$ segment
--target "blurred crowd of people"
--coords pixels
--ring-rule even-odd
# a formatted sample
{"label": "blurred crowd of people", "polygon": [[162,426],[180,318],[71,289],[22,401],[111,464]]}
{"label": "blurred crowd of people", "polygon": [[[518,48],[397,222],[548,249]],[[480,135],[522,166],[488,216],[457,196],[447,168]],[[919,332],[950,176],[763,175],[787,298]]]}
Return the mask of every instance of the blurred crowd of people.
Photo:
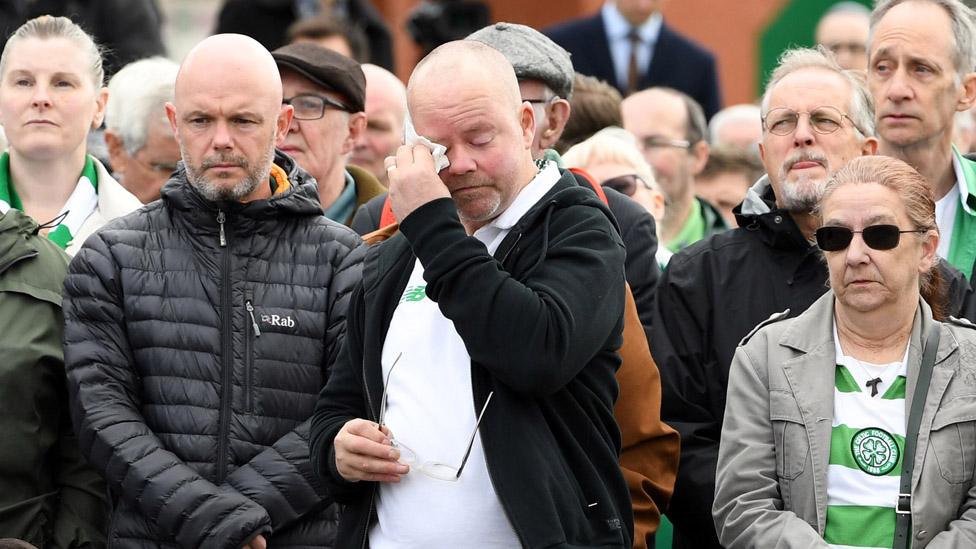
{"label": "blurred crowd of people", "polygon": [[369,0],[228,0],[221,7],[215,31],[179,62],[166,58],[157,1],[0,2],[0,353],[0,548],[537,547],[976,547],[976,314],[976,13],[959,0],[880,0],[872,7],[838,1],[815,24],[816,47],[785,50],[755,103],[723,106],[715,55],[666,23],[666,1],[606,0],[597,12],[542,28],[495,21],[481,2],[421,2],[408,26],[424,55],[405,82],[395,74],[391,29]]}

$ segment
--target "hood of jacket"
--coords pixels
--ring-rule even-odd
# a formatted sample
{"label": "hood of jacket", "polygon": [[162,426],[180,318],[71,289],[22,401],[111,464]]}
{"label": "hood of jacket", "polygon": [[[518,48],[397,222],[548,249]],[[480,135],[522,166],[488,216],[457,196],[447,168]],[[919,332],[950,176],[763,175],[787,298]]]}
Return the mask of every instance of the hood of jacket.
{"label": "hood of jacket", "polygon": [[733,210],[738,225],[741,229],[756,232],[764,243],[771,247],[781,249],[804,249],[809,247],[813,244],[805,238],[789,212],[776,206],[776,198],[768,175],[763,175],[747,192],[746,196],[742,203]]}
{"label": "hood of jacket", "polygon": [[[213,225],[214,213],[221,210],[233,215],[238,215],[256,220],[274,218],[284,214],[292,216],[299,215],[323,215],[318,196],[316,181],[292,159],[276,149],[273,162],[286,173],[290,186],[286,191],[275,194],[268,199],[258,200],[246,203],[231,201],[211,201],[204,197],[193,185],[188,182],[184,162],[180,162],[176,173],[161,189],[161,200],[170,207],[188,212],[190,216],[197,216],[210,219]],[[260,184],[270,185],[270,179]]]}
{"label": "hood of jacket", "polygon": [[[59,305],[61,301],[61,289],[68,262],[68,256],[55,244],[44,237],[38,236],[38,225],[34,220],[20,211],[12,208],[5,213],[0,213],[0,278],[5,288],[15,288],[20,291]],[[39,260],[36,268],[20,268],[25,265]]]}
{"label": "hood of jacket", "polygon": [[5,213],[0,213],[0,275],[12,265],[20,260],[38,255],[37,248],[32,241],[31,236],[37,234],[38,224],[31,218],[18,210],[11,208]]}

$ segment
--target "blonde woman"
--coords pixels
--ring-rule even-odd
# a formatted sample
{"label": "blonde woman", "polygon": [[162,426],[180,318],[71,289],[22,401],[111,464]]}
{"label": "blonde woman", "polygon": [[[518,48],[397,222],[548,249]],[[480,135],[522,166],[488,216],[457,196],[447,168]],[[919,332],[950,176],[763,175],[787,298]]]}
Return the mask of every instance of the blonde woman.
{"label": "blonde woman", "polygon": [[[562,158],[567,167],[582,169],[602,185],[613,189],[627,196],[645,208],[654,218],[658,232],[658,239],[660,243],[660,225],[665,209],[665,197],[654,177],[652,169],[643,157],[632,134],[619,127],[611,127],[601,130],[589,138],[569,149]],[[660,244],[655,257],[663,270],[672,254]]]}
{"label": "blonde woman", "polygon": [[0,155],[0,209],[16,208],[40,224],[42,233],[72,255],[90,234],[112,219],[130,212],[141,206],[138,200],[114,180],[100,162],[86,153],[86,139],[90,130],[100,126],[109,94],[102,84],[104,76],[101,54],[90,36],[65,17],[41,16],[25,23],[9,38],[0,57],[0,125],[4,128],[9,145],[7,151]]}

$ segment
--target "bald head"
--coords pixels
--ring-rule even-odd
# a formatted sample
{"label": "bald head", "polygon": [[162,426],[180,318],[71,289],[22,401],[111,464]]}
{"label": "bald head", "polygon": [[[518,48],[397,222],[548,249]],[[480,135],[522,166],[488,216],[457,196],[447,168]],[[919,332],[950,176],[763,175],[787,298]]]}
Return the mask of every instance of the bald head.
{"label": "bald head", "polygon": [[232,89],[236,86],[243,86],[258,98],[268,102],[276,111],[281,104],[282,94],[280,75],[276,64],[269,51],[257,41],[247,36],[236,34],[220,34],[206,38],[198,44],[188,53],[180,67],[176,82],[176,102],[178,106],[182,95],[203,88],[216,91]]}
{"label": "bald head", "polygon": [[366,79],[365,108],[367,121],[366,131],[362,132],[354,147],[349,163],[368,170],[382,182],[386,183],[388,174],[384,165],[385,157],[395,155],[397,147],[402,143],[404,118],[406,113],[406,89],[403,83],[391,72],[381,67],[370,64],[363,64],[362,69]]}
{"label": "bald head", "polygon": [[391,72],[379,66],[367,63],[360,65],[363,71],[367,81],[367,104],[370,94],[398,99],[402,99],[404,106],[406,102],[406,88],[399,78]]}
{"label": "bald head", "polygon": [[178,141],[188,180],[207,198],[214,201],[221,200],[250,201],[270,196],[268,180],[276,144],[281,142],[291,121],[293,108],[282,104],[281,79],[275,62],[270,53],[256,41],[243,35],[222,34],[209,37],[193,48],[183,61],[176,79],[174,103],[166,105],[167,114]]}
{"label": "bald head", "polygon": [[521,97],[515,72],[508,60],[498,51],[480,42],[469,40],[460,40],[447,43],[435,49],[417,65],[409,80],[407,88],[409,109],[413,112],[415,101],[423,101],[434,88],[466,89],[480,89],[515,112],[521,103]]}

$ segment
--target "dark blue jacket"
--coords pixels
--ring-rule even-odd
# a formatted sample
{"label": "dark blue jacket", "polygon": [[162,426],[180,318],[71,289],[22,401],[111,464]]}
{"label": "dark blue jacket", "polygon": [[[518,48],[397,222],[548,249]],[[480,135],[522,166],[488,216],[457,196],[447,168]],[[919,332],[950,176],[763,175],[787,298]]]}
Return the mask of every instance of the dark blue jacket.
{"label": "dark blue jacket", "polygon": [[[721,97],[714,56],[701,46],[673,30],[666,24],[662,24],[659,37],[654,47],[649,70],[645,68],[638,83],[639,89],[657,86],[666,86],[686,93],[700,104],[709,120],[721,107]],[[619,89],[622,94],[626,91],[619,88],[602,16],[598,13],[591,17],[572,20],[546,28],[543,32],[570,53],[574,69],[579,73],[596,77]]]}

